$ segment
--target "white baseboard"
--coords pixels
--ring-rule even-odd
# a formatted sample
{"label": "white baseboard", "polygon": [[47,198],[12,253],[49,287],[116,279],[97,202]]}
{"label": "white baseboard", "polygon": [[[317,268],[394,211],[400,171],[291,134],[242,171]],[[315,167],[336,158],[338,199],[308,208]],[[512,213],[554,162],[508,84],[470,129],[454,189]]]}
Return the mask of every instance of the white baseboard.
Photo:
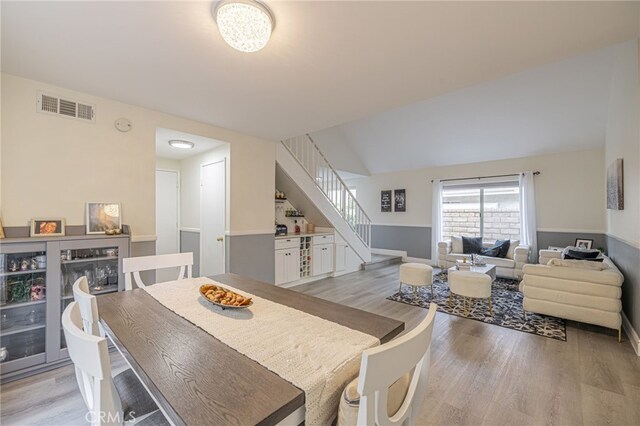
{"label": "white baseboard", "polygon": [[638,334],[626,316],[624,312],[622,312],[622,326],[626,334],[629,339],[632,346],[637,355],[640,356],[640,338]]}
{"label": "white baseboard", "polygon": [[405,251],[395,250],[383,249],[375,248],[371,248],[371,253],[374,254],[388,255],[399,256],[403,257],[403,259],[407,257],[407,252]]}
{"label": "white baseboard", "polygon": [[433,266],[432,265],[432,260],[423,258],[411,257],[406,256],[404,257],[403,258],[403,262],[420,263],[421,263]]}

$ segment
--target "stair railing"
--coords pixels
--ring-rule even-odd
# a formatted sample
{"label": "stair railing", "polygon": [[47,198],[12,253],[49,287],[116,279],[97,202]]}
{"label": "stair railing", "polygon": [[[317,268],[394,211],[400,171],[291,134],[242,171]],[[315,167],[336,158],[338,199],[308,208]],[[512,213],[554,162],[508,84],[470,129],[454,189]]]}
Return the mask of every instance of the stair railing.
{"label": "stair railing", "polygon": [[282,141],[283,146],[288,150],[313,180],[316,185],[364,244],[371,248],[371,221],[348,187],[317,146],[309,134],[290,138]]}

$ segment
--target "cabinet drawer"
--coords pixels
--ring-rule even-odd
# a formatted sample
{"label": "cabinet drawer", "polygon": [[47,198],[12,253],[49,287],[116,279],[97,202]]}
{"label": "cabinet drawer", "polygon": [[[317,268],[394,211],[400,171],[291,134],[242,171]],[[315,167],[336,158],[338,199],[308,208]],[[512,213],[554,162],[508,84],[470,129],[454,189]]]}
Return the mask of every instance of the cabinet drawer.
{"label": "cabinet drawer", "polygon": [[334,236],[332,235],[323,235],[321,236],[314,236],[313,239],[313,245],[324,244],[333,243],[334,241]]}
{"label": "cabinet drawer", "polygon": [[293,238],[277,239],[275,241],[275,249],[277,250],[281,249],[296,248],[299,246],[300,242],[300,238],[298,237],[291,237]]}

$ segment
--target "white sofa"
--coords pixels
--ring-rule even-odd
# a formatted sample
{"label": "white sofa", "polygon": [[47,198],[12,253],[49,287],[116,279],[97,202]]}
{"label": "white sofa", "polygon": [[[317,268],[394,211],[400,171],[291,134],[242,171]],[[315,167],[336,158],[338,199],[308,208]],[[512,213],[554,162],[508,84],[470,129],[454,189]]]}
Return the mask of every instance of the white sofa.
{"label": "white sofa", "polygon": [[[522,268],[528,262],[530,247],[526,245],[519,245],[519,240],[511,241],[511,245],[505,258],[499,258],[482,256],[487,263],[496,265],[496,275],[501,277],[519,279],[522,277]],[[470,258],[471,254],[463,254],[461,242],[454,244],[450,241],[438,242],[438,266],[442,268],[448,268],[455,265],[457,260],[465,258]],[[494,242],[486,242],[482,244],[486,247],[491,247]]]}
{"label": "white sofa", "polygon": [[[540,250],[540,259],[549,263],[546,265],[524,265],[524,276],[519,289],[524,294],[523,305],[525,312],[533,312],[620,330],[621,324],[621,287],[624,277],[613,262],[606,255],[602,263],[576,260],[560,260],[561,251]],[[596,270],[601,265],[607,265],[605,270]]]}

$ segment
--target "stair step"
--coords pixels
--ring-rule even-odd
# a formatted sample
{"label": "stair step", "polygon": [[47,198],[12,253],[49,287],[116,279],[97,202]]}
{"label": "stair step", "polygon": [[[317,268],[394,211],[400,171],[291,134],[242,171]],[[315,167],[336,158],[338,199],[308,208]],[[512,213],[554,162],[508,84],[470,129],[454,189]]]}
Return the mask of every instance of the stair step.
{"label": "stair step", "polygon": [[375,254],[371,254],[371,262],[366,262],[362,264],[362,270],[373,270],[385,267],[394,264],[398,264],[402,263],[402,256],[387,255]]}

